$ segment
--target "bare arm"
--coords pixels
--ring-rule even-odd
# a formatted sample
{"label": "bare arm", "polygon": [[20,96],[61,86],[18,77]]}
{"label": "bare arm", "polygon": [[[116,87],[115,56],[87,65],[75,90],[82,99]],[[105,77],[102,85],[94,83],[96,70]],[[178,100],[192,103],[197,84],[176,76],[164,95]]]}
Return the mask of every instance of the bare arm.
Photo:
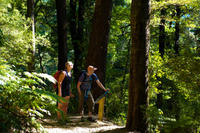
{"label": "bare arm", "polygon": [[101,88],[105,91],[107,91],[107,88],[106,90],[102,83],[98,80],[96,80],[96,82],[100,88]]}
{"label": "bare arm", "polygon": [[63,71],[62,71],[59,76],[58,81],[58,96],[62,96],[61,85],[63,80],[65,76],[65,72]]}
{"label": "bare arm", "polygon": [[81,83],[82,82],[78,81],[77,85],[77,89],[80,96],[81,94],[81,92],[80,87]]}

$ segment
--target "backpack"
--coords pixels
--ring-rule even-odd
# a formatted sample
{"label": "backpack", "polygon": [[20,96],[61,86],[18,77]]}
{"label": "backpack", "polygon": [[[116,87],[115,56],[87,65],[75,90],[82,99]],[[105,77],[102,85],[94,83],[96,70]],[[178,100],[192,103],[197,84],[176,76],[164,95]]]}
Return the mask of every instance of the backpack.
{"label": "backpack", "polygon": [[[83,73],[84,75],[83,81],[84,83],[87,76],[87,71],[86,70],[82,70],[79,76],[80,77]],[[92,78],[94,81],[95,78],[92,74]]]}
{"label": "backpack", "polygon": [[86,73],[87,71],[86,70],[82,70],[80,74],[79,73],[79,78],[83,73],[84,75],[84,77],[83,82],[86,78],[87,74]]}
{"label": "backpack", "polygon": [[53,88],[55,88],[56,89],[58,84],[58,80],[59,76],[62,71],[60,70],[58,70],[53,76],[56,80],[57,81],[53,84]]}
{"label": "backpack", "polygon": [[[83,73],[84,75],[84,77],[82,82],[87,82],[89,81],[85,81],[85,80],[87,76],[87,71],[86,70],[82,70],[79,76],[80,77]],[[90,90],[85,90],[84,95],[84,101],[87,100],[88,96],[88,92],[89,94]],[[91,86],[93,83],[95,78],[92,74],[92,81]],[[90,94],[92,95],[91,92]]]}

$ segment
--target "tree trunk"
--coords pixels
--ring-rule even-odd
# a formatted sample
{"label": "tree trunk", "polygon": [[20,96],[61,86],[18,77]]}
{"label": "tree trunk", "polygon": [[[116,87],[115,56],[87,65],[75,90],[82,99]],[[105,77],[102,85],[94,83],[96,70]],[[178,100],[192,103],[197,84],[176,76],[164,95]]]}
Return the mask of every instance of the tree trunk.
{"label": "tree trunk", "polygon": [[[165,38],[166,42],[165,45],[166,43],[166,48],[168,49],[172,49],[171,42],[170,40],[172,40],[170,35],[168,34],[167,33],[165,37],[166,39]],[[170,21],[169,24],[168,28],[171,29],[172,27],[172,21]]]}
{"label": "tree trunk", "polygon": [[[179,24],[180,22],[181,10],[179,5],[176,5],[176,17],[175,32],[175,38],[174,42],[175,41],[174,45],[175,55],[179,55],[179,46],[180,48],[179,43],[180,29]],[[177,87],[174,91],[172,96],[171,99],[174,99],[175,103],[174,101],[173,108],[174,108],[176,121],[178,121],[180,119],[180,115],[181,109],[179,105],[179,99],[178,90]]]}
{"label": "tree trunk", "polygon": [[[165,50],[165,42],[166,38],[165,31],[165,18],[164,18],[166,13],[165,9],[162,9],[161,12],[161,19],[159,27],[159,32],[160,30],[159,35],[159,52],[162,58],[163,58]],[[157,108],[161,108],[162,107],[163,99],[163,95],[160,91],[158,95],[157,93],[157,100],[156,102]],[[163,89],[162,85],[162,80],[159,78],[156,79],[161,82],[161,83],[158,87],[157,86],[158,90],[162,90]]]}
{"label": "tree trunk", "polygon": [[176,7],[176,18],[175,31],[175,42],[174,46],[175,54],[178,55],[179,53],[179,35],[180,29],[179,25],[180,17],[180,11],[181,13],[180,7],[178,4]]}
{"label": "tree trunk", "polygon": [[[85,5],[84,0],[79,0],[78,14],[76,11],[77,4],[76,0],[70,0],[70,31],[72,40],[72,44],[74,47],[74,71],[75,79],[78,79],[80,75],[80,72],[84,65],[83,66],[84,60],[84,54],[83,52],[85,47],[83,45],[84,40],[83,29],[84,21],[84,17],[83,17],[85,9]],[[77,13],[78,15],[78,21],[77,18]],[[78,26],[77,24],[78,22]]]}
{"label": "tree trunk", "polygon": [[[99,69],[95,72],[98,76],[101,82],[104,84],[105,80],[106,64],[107,48],[109,36],[110,25],[112,6],[112,0],[96,0],[94,16],[93,17],[92,32],[91,30],[90,37],[88,51],[87,59],[86,62],[86,66],[91,65],[92,65],[98,68]],[[102,89],[98,88],[99,89],[95,89],[95,93],[93,93],[93,95],[95,99],[100,95],[102,94]]]}
{"label": "tree trunk", "polygon": [[31,23],[32,21],[31,25],[32,29],[32,49],[30,49],[31,53],[32,53],[30,59],[30,61],[28,63],[28,71],[31,72],[35,70],[35,23],[34,8],[34,0],[27,0],[27,12],[26,16],[27,18],[31,18]]}
{"label": "tree trunk", "polygon": [[41,73],[44,73],[44,67],[42,63],[43,61],[42,51],[39,47],[38,51],[39,59],[39,63],[41,71]]}
{"label": "tree trunk", "polygon": [[76,74],[77,76],[78,77],[82,68],[84,67],[85,63],[84,59],[86,55],[84,53],[85,49],[84,42],[84,30],[83,32],[84,26],[84,19],[83,15],[84,17],[85,7],[85,2],[87,2],[87,0],[79,0],[78,16],[78,24],[77,35],[78,45],[75,50],[75,63],[77,66],[77,70],[78,74]]}
{"label": "tree trunk", "polygon": [[31,18],[34,12],[33,13],[34,7],[34,0],[27,0],[27,11],[26,18]]}
{"label": "tree trunk", "polygon": [[150,0],[132,0],[131,11],[131,27],[132,39],[131,56],[130,73],[129,90],[128,113],[126,127],[129,130],[134,131],[138,131],[143,133],[147,132],[147,128],[148,126],[146,114],[146,109],[148,106],[148,91],[149,87],[148,82],[148,62],[150,38],[149,24],[150,16]]}
{"label": "tree trunk", "polygon": [[65,62],[67,61],[67,23],[66,6],[66,0],[56,0],[57,17],[57,26],[58,42],[58,70],[64,70],[65,66]]}

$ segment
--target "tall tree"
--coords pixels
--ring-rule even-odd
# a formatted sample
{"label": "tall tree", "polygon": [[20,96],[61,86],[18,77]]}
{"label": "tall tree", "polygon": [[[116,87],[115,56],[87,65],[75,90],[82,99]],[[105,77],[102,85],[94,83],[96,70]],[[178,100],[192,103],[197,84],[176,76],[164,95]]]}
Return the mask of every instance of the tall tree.
{"label": "tall tree", "polygon": [[33,71],[35,68],[35,22],[34,7],[34,0],[27,0],[27,12],[26,16],[27,18],[31,18],[31,23],[32,21],[31,25],[32,29],[32,49],[30,49],[31,53],[32,53],[30,59],[30,61],[28,63],[28,71]]}
{"label": "tall tree", "polygon": [[[159,52],[162,58],[163,58],[165,50],[166,37],[165,28],[165,21],[166,9],[162,8],[164,9],[161,9],[160,14],[161,18],[159,28]],[[157,95],[157,99],[156,104],[158,108],[161,108],[162,107],[163,95],[160,90],[159,95],[158,93]],[[158,89],[161,90],[163,89],[162,86],[162,81],[158,76],[157,80],[161,82],[161,84],[159,84]]]}
{"label": "tall tree", "polygon": [[[112,0],[96,0],[94,16],[93,17],[92,32],[91,30],[90,37],[88,51],[86,62],[86,65],[93,65],[97,67],[98,67],[98,70],[96,72],[101,82],[104,84],[105,80],[106,64],[107,48],[109,36],[110,26],[111,15],[112,7]],[[102,93],[102,89],[97,89],[95,90],[94,99]]]}
{"label": "tall tree", "polygon": [[148,82],[148,58],[149,54],[150,34],[149,28],[150,12],[150,0],[132,0],[131,9],[131,33],[132,41],[131,54],[130,75],[129,87],[128,114],[127,120],[126,127],[129,130],[143,132],[141,133],[147,132],[147,128],[148,126],[146,114],[146,109],[148,106],[148,91],[149,87]]}
{"label": "tall tree", "polygon": [[180,20],[180,16],[181,10],[179,5],[176,5],[176,17],[175,32],[175,41],[174,46],[175,54],[179,54],[179,40],[180,28],[179,24]]}
{"label": "tall tree", "polygon": [[[72,40],[72,44],[74,47],[74,69],[75,79],[78,79],[78,77],[80,74],[81,68],[83,67],[83,63],[84,53],[83,54],[84,48],[83,44],[84,40],[84,30],[83,32],[84,26],[84,17],[83,17],[85,10],[85,0],[79,0],[78,2],[75,0],[70,0],[70,31]],[[77,5],[78,7],[78,14],[77,11]]]}
{"label": "tall tree", "polygon": [[[174,42],[175,41],[174,45],[175,55],[179,55],[179,51],[180,47],[179,45],[180,29],[180,20],[181,12],[180,5],[176,5],[175,7],[176,11],[176,15],[175,18],[176,16],[175,31],[175,38]],[[179,99],[178,101],[179,97],[179,96],[178,92],[179,93],[177,89],[175,89],[172,94],[172,98],[170,99],[173,99],[175,101],[173,105],[175,112],[175,117],[177,121],[180,119],[180,111],[181,109],[179,105]]]}
{"label": "tall tree", "polygon": [[67,23],[66,6],[66,0],[56,0],[57,19],[57,26],[58,42],[58,70],[64,70],[65,66],[65,62],[67,61]]}

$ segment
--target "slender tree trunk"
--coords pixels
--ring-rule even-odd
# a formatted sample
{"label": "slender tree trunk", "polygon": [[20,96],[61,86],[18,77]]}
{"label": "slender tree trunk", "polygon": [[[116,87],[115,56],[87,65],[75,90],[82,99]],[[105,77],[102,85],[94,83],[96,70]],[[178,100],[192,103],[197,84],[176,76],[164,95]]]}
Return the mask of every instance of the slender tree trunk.
{"label": "slender tree trunk", "polygon": [[[166,46],[167,49],[172,49],[171,42],[170,40],[172,40],[170,35],[166,34],[166,38],[165,36],[166,40],[166,44],[165,42]],[[171,29],[172,27],[172,21],[169,22],[169,27],[167,28]]]}
{"label": "slender tree trunk", "polygon": [[148,91],[149,87],[148,82],[148,62],[150,38],[149,24],[150,16],[150,0],[132,0],[131,11],[131,25],[132,39],[131,56],[130,73],[129,90],[128,113],[126,127],[129,130],[134,131],[138,131],[143,133],[147,132],[147,128],[148,126],[146,114],[146,109],[148,106]]}
{"label": "slender tree trunk", "polygon": [[65,62],[67,61],[67,23],[66,6],[66,0],[56,0],[57,17],[57,26],[58,42],[58,70],[64,70],[65,66]]}
{"label": "slender tree trunk", "polygon": [[33,71],[35,70],[35,23],[34,8],[34,0],[27,0],[27,12],[26,16],[27,18],[31,18],[32,35],[32,49],[30,50],[32,54],[31,53],[30,61],[28,63],[28,71],[32,72]]}
{"label": "slender tree trunk", "polygon": [[34,7],[34,0],[27,0],[27,11],[26,18],[30,18],[32,15],[32,14]]}
{"label": "slender tree trunk", "polygon": [[175,54],[177,54],[178,56],[179,52],[179,37],[180,29],[179,25],[180,17],[180,11],[181,13],[180,7],[178,4],[176,7],[176,18],[175,31],[175,42],[174,46]]}
{"label": "slender tree trunk", "polygon": [[44,67],[42,63],[43,60],[42,53],[41,49],[39,47],[38,51],[39,59],[40,68],[42,73],[44,73]]}
{"label": "slender tree trunk", "polygon": [[[161,19],[159,27],[159,32],[160,30],[159,37],[159,52],[162,58],[163,58],[165,50],[165,42],[166,38],[165,29],[165,18],[164,18],[166,13],[165,9],[162,9],[161,12]],[[161,93],[157,94],[157,100],[156,102],[157,108],[161,108],[162,106],[163,98],[163,94],[160,92]],[[162,90],[163,89],[162,85],[162,82],[160,78],[157,78],[157,80],[161,82],[161,83],[158,87],[159,90]]]}
{"label": "slender tree trunk", "polygon": [[[110,24],[111,16],[112,4],[112,0],[96,0],[94,16],[93,17],[92,32],[91,30],[90,37],[88,51],[87,59],[86,62],[86,66],[91,65],[93,65],[99,69],[95,72],[98,76],[101,82],[104,84],[105,80],[106,64],[107,48],[109,37]],[[102,94],[102,89],[101,89],[97,88],[99,89],[95,89],[95,93],[93,94],[94,98],[96,98],[100,95]]]}
{"label": "slender tree trunk", "polygon": [[[160,91],[158,95],[157,93],[157,99],[156,104],[157,108],[161,109],[163,104],[163,93],[161,92]],[[160,78],[157,78],[158,81],[162,83],[157,87],[159,91],[163,90],[162,84],[163,84]]]}
{"label": "slender tree trunk", "polygon": [[84,67],[85,63],[84,59],[86,55],[84,53],[85,49],[84,38],[84,16],[83,18],[85,11],[85,2],[87,2],[87,0],[79,0],[78,16],[78,24],[77,35],[78,45],[76,49],[75,50],[75,62],[77,65],[77,72],[79,72],[77,75],[76,73],[77,77],[77,79],[79,75],[82,68]]}
{"label": "slender tree trunk", "polygon": [[[179,43],[180,29],[180,25],[179,27],[180,20],[181,10],[179,5],[176,5],[176,17],[175,32],[175,38],[174,42],[175,40],[174,46],[175,54],[178,55],[179,55],[179,49],[180,51],[179,47],[180,49]],[[175,89],[172,95],[172,99],[174,100],[173,108],[174,107],[176,121],[178,121],[180,118],[180,112],[181,110],[179,104],[179,99],[180,99],[179,97],[177,87],[176,90]]]}

